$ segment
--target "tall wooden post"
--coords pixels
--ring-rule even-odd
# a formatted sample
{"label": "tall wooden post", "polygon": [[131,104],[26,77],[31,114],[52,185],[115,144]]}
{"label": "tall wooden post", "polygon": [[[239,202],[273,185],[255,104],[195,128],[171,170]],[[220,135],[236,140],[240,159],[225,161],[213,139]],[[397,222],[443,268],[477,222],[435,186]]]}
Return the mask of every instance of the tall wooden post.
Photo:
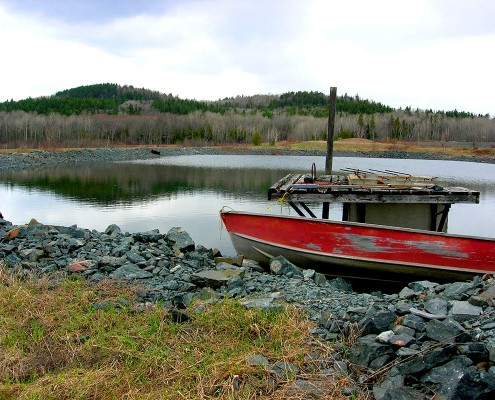
{"label": "tall wooden post", "polygon": [[332,173],[333,149],[334,132],[335,124],[336,103],[336,99],[337,87],[330,87],[329,106],[328,128],[327,135],[327,151],[326,158],[325,173],[329,175]]}
{"label": "tall wooden post", "polygon": [[[329,106],[328,128],[327,133],[327,149],[325,171],[326,175],[331,175],[332,173],[333,152],[334,130],[335,121],[336,105],[336,97],[337,87],[330,87]],[[322,215],[322,219],[329,219],[329,202],[323,202]]]}

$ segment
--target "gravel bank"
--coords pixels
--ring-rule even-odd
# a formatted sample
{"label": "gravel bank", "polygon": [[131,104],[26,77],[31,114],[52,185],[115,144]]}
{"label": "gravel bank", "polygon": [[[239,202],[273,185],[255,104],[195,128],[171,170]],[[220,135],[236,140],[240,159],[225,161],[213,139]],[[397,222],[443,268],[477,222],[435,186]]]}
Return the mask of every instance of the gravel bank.
{"label": "gravel bank", "polygon": [[[334,379],[336,371],[351,376],[352,380],[368,387],[376,400],[397,399],[431,399],[436,392],[438,399],[487,399],[495,397],[495,280],[489,276],[475,278],[467,282],[440,284],[427,281],[413,282],[395,294],[357,293],[342,279],[329,280],[323,275],[311,270],[301,270],[281,257],[273,258],[267,270],[250,261],[219,259],[216,251],[196,244],[187,232],[179,228],[172,228],[165,235],[156,230],[137,233],[124,233],[117,225],[110,225],[103,233],[75,227],[48,226],[33,221],[26,225],[16,226],[0,217],[0,260],[8,271],[18,275],[80,275],[94,283],[115,279],[137,284],[143,288],[136,302],[143,307],[159,301],[180,316],[178,323],[188,319],[185,309],[196,299],[219,301],[226,297],[238,299],[244,307],[268,310],[280,309],[288,305],[301,308],[314,323],[313,334],[317,339],[335,347],[332,358],[321,364],[317,379],[309,381],[306,369],[312,362],[311,356],[299,365],[280,364],[280,359],[270,367],[262,355],[253,355],[261,367],[276,370],[275,365],[283,365],[286,371],[301,371],[293,383],[314,389],[303,398],[322,399],[329,398],[317,386],[327,379]],[[349,337],[361,336],[351,348],[345,347]],[[351,388],[342,397],[352,398],[355,388]],[[282,371],[279,378],[283,381],[288,375]]]}
{"label": "gravel bank", "polygon": [[[325,156],[325,152],[314,150],[259,149],[235,149],[205,148],[136,148],[132,149],[112,148],[87,149],[52,152],[38,150],[27,153],[0,153],[0,170],[19,169],[65,163],[69,164],[84,163],[99,163],[146,159],[161,157],[202,154],[209,155],[250,154],[308,156]],[[391,150],[387,151],[362,152],[354,151],[338,151],[334,153],[334,157],[356,157],[379,158],[414,159],[447,160],[487,163],[495,163],[495,158],[481,157],[456,157],[433,153],[417,153]]]}
{"label": "gravel bank", "polygon": [[[477,277],[471,281],[443,284],[425,281],[412,283],[393,294],[354,292],[342,279],[330,280],[312,270],[303,271],[282,259],[273,260],[270,270],[264,270],[253,263],[245,262],[240,266],[215,262],[215,251],[196,244],[187,233],[173,227],[166,235],[158,232],[123,233],[118,226],[112,225],[103,232],[72,227],[47,226],[35,223],[16,227],[0,218],[0,259],[11,272],[18,274],[78,274],[95,283],[108,279],[121,279],[127,282],[140,284],[146,289],[138,300],[143,306],[159,301],[173,309],[188,307],[195,298],[206,298],[212,301],[226,297],[238,298],[245,307],[254,307],[268,310],[289,304],[303,309],[314,323],[313,335],[319,340],[333,344],[359,333],[361,337],[351,349],[341,346],[334,359],[328,360],[317,381],[306,382],[305,365],[292,366],[302,372],[295,382],[317,388],[319,383],[331,378],[337,369],[370,388],[375,399],[428,399],[434,394],[446,399],[486,399],[495,397],[495,280],[491,277]],[[246,154],[325,156],[323,151],[299,151],[264,149],[170,148],[104,149],[0,154],[0,170],[20,169],[59,164],[101,163],[195,154],[219,155]],[[384,152],[336,152],[334,156],[472,161],[494,163],[495,159],[467,157],[447,157],[440,154],[388,151]],[[323,399],[326,395],[315,390],[308,398]],[[353,388],[343,395],[352,396]]]}

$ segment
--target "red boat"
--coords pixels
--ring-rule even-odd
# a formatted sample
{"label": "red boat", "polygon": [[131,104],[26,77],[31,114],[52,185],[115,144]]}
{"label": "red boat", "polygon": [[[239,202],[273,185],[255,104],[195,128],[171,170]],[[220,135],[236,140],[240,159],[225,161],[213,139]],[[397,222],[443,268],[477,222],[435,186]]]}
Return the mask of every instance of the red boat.
{"label": "red boat", "polygon": [[468,279],[477,274],[495,274],[495,240],[487,238],[465,236],[415,229],[342,221],[321,220],[315,218],[269,215],[221,210],[221,218],[230,236],[237,253],[262,263],[267,263],[271,257],[281,255],[299,267],[314,269],[329,275],[348,277],[400,281],[407,281],[414,277],[434,278],[443,280],[460,279]]}

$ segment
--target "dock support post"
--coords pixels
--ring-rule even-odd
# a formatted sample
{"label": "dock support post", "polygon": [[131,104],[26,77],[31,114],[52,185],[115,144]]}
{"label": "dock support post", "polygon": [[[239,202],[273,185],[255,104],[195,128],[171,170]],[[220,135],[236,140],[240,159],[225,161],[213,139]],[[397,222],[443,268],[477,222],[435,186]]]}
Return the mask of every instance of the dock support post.
{"label": "dock support post", "polygon": [[451,207],[451,204],[445,204],[444,207],[437,231],[439,232],[443,232],[447,219],[449,211]]}
{"label": "dock support post", "polygon": [[323,202],[322,215],[322,219],[329,219],[329,207],[330,203],[328,202]]}
{"label": "dock support post", "polygon": [[304,217],[306,216],[304,214],[295,203],[291,201],[288,202],[288,203],[294,210],[299,216]]}
{"label": "dock support post", "polygon": [[333,149],[334,133],[335,118],[336,108],[336,99],[337,87],[330,87],[329,106],[328,128],[327,133],[327,151],[326,158],[325,173],[330,176],[332,173]]}

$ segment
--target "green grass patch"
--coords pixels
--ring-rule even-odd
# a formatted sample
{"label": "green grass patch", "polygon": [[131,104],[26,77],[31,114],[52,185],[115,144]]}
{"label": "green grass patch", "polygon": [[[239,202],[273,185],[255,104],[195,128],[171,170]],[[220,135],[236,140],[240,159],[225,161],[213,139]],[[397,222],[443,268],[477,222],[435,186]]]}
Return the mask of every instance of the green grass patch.
{"label": "green grass patch", "polygon": [[[247,355],[262,354],[273,362],[281,360],[298,365],[304,365],[306,356],[314,351],[314,345],[309,334],[311,324],[300,311],[291,307],[281,311],[263,311],[243,308],[237,301],[229,300],[213,303],[194,303],[187,311],[191,320],[181,324],[172,322],[166,309],[157,304],[143,310],[132,304],[138,289],[108,281],[96,286],[79,279],[62,279],[56,284],[45,279],[22,280],[13,278],[0,269],[0,399],[122,399],[182,399],[232,399],[291,398],[282,386],[273,387],[270,375],[264,368],[249,366],[246,361]],[[240,383],[238,391],[232,390],[232,380],[236,375]],[[104,303],[106,307],[94,307]]]}

